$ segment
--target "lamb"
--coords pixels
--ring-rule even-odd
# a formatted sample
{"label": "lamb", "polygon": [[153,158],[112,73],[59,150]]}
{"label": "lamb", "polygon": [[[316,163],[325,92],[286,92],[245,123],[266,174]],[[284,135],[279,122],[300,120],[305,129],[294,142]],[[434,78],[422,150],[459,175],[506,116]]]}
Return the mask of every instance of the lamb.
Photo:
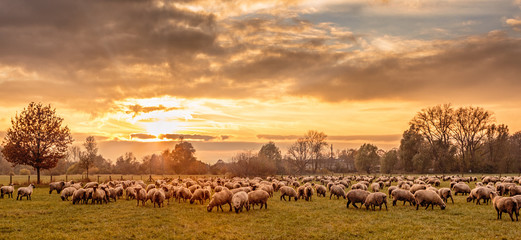
{"label": "lamb", "polygon": [[449,196],[451,200],[454,205],[454,201],[452,197],[452,191],[448,188],[441,188],[438,190],[438,194],[446,204],[448,201]]}
{"label": "lamb", "polygon": [[217,207],[217,210],[221,209],[223,212],[222,205],[227,204],[230,206],[230,211],[232,211],[232,207],[231,202],[233,195],[231,191],[226,188],[224,188],[219,192],[215,193],[207,206],[207,211],[210,212],[212,211],[213,207]]}
{"label": "lamb", "polygon": [[17,200],[22,200],[22,197],[26,196],[27,200],[31,200],[31,196],[33,192],[34,187],[35,188],[34,184],[31,183],[28,187],[22,187],[18,188],[17,193]]}
{"label": "lamb", "polygon": [[160,209],[163,205],[164,208],[164,201],[166,197],[165,196],[165,191],[167,191],[169,190],[165,188],[167,187],[162,187],[155,191],[154,196],[153,194],[152,202],[154,203],[154,207],[155,209],[155,205],[158,204],[158,206]]}
{"label": "lamb", "polygon": [[403,201],[403,205],[405,205],[406,202],[409,202],[411,206],[416,204],[414,196],[411,192],[403,189],[394,189],[396,190],[392,191],[391,195],[393,199],[393,206],[396,206],[396,202],[399,201]]}
{"label": "lamb", "polygon": [[206,193],[205,189],[196,189],[194,193],[193,193],[191,198],[190,199],[190,204],[192,204],[197,200],[201,203],[199,204],[203,204],[206,199]]}
{"label": "lamb", "polygon": [[316,185],[315,187],[317,194],[317,196],[321,196],[325,197],[327,192],[327,188],[325,186],[321,185]]}
{"label": "lamb", "polygon": [[441,198],[438,194],[432,191],[426,190],[419,190],[415,192],[414,196],[416,203],[416,209],[417,211],[420,205],[422,206],[426,205],[426,210],[431,204],[432,210],[434,205],[436,205],[440,206],[441,210],[444,210],[446,206],[442,199]]}
{"label": "lamb", "polygon": [[76,190],[76,188],[72,187],[68,187],[64,189],[61,192],[61,197],[62,201],[66,201],[65,200],[69,201],[69,199],[68,198],[73,195],[73,194]]}
{"label": "lamb", "polygon": [[10,198],[13,198],[14,186],[10,185],[7,186],[4,186],[0,187],[0,195],[1,193],[0,197],[3,198],[6,193]]}
{"label": "lamb", "polygon": [[454,186],[452,188],[453,192],[454,190],[454,195],[458,195],[456,194],[461,193],[463,195],[469,194],[471,191],[470,187],[465,183],[461,182],[454,184]]}
{"label": "lamb", "polygon": [[282,186],[279,190],[281,194],[280,200],[284,199],[286,202],[285,196],[287,196],[289,197],[289,201],[291,201],[292,196],[297,202],[298,197],[297,192],[291,187],[286,186]]}
{"label": "lamb", "polygon": [[55,190],[56,190],[56,191],[59,195],[60,193],[64,188],[65,186],[65,182],[61,181],[59,182],[53,182],[49,184],[50,190],[49,189],[49,194],[53,193],[51,192]]}
{"label": "lamb", "polygon": [[356,190],[352,190],[347,193],[346,196],[348,200],[346,207],[349,208],[350,203],[351,204],[356,208],[359,208],[354,204],[357,203],[361,203],[363,204],[365,202],[366,198],[370,193],[370,192],[364,190],[358,189],[354,189]]}
{"label": "lamb", "polygon": [[346,194],[342,185],[335,185],[331,187],[330,196],[330,200],[333,195],[335,195],[339,200],[339,197],[344,197],[342,198],[346,199]]}
{"label": "lamb", "polygon": [[249,205],[248,194],[245,192],[237,192],[239,193],[235,193],[232,197],[232,204],[234,208],[236,213],[242,212],[243,207],[246,208],[247,211],[249,211]]}
{"label": "lamb", "polygon": [[490,198],[491,198],[495,209],[497,213],[497,219],[501,219],[502,215],[503,212],[508,213],[512,221],[514,221],[513,216],[514,213],[516,217],[516,221],[518,221],[519,211],[517,200],[511,197],[506,197],[498,196],[496,192],[491,192],[490,194]]}
{"label": "lamb", "polygon": [[75,204],[80,202],[81,200],[84,203],[86,203],[86,190],[82,188],[75,190],[72,196],[72,203]]}
{"label": "lamb", "polygon": [[260,208],[261,210],[264,205],[265,209],[267,209],[267,202],[270,194],[263,190],[254,190],[256,191],[249,192],[248,195],[248,200],[249,204],[253,210],[256,204],[260,204]]}
{"label": "lamb", "polygon": [[139,206],[139,203],[141,200],[142,206],[146,206],[145,205],[147,198],[147,194],[146,190],[140,187],[141,188],[135,188],[135,198],[137,201],[137,206]]}
{"label": "lamb", "polygon": [[366,210],[370,210],[369,209],[370,206],[374,212],[375,211],[375,207],[378,206],[379,206],[381,211],[382,207],[382,204],[385,205],[387,211],[387,195],[384,193],[378,192],[374,192],[372,193],[371,193],[367,196],[365,201],[364,204],[366,206]]}

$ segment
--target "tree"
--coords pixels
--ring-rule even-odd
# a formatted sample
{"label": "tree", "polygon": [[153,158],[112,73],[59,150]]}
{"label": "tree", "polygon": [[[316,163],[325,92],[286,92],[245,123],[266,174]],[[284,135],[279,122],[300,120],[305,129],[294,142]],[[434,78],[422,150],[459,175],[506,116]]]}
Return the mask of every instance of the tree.
{"label": "tree", "polygon": [[12,127],[8,129],[7,133],[4,139],[2,152],[7,161],[15,165],[19,164],[23,164],[31,166],[36,169],[37,175],[37,183],[40,184],[40,170],[52,168],[56,166],[57,162],[67,156],[67,146],[74,141],[67,126],[62,126],[63,118],[57,116],[55,109],[52,109],[50,105],[44,106],[40,103],[31,102],[19,115],[17,114],[14,119],[11,119]]}
{"label": "tree", "polygon": [[460,107],[455,112],[455,123],[452,129],[454,139],[456,140],[456,144],[459,150],[460,158],[459,157],[460,163],[459,168],[461,172],[465,172],[469,170],[476,172],[479,168],[477,152],[482,144],[482,140],[486,135],[487,130],[492,119],[492,113],[486,111],[482,108],[478,107]]}
{"label": "tree", "polygon": [[124,154],[124,155],[117,158],[116,163],[114,167],[115,171],[115,173],[124,174],[137,174],[139,170],[139,164],[136,159],[132,152],[128,152]]}
{"label": "tree", "polygon": [[390,174],[394,169],[395,171],[395,167],[398,162],[398,153],[396,149],[391,149],[391,150],[385,153],[381,159],[381,172],[383,173]]}
{"label": "tree", "polygon": [[85,147],[85,151],[80,153],[80,167],[86,170],[86,178],[88,178],[89,170],[90,167],[93,166],[94,161],[96,157],[98,149],[97,146],[94,136],[91,136],[87,137],[83,145]]}
{"label": "tree", "polygon": [[356,156],[355,157],[355,165],[358,171],[364,171],[368,173],[366,174],[370,174],[372,169],[377,165],[379,161],[379,157],[377,153],[378,149],[375,145],[369,144],[363,144],[357,152]]}
{"label": "tree", "polygon": [[483,163],[483,170],[486,172],[501,172],[506,173],[513,169],[511,154],[508,154],[516,150],[514,146],[511,150],[510,145],[515,146],[516,141],[512,141],[518,136],[509,137],[509,131],[508,126],[502,124],[498,125],[492,124],[487,128],[482,154],[484,158]]}
{"label": "tree", "polygon": [[309,145],[306,139],[304,138],[299,138],[294,144],[290,146],[288,150],[288,154],[287,158],[289,163],[296,168],[297,172],[300,174],[304,173],[306,171],[306,167],[309,162],[310,162],[309,149]]}
{"label": "tree", "polygon": [[316,131],[314,130],[309,130],[305,136],[305,139],[308,145],[309,145],[309,149],[310,153],[309,153],[312,163],[313,167],[313,171],[314,173],[318,170],[319,166],[319,162],[322,158],[322,152],[324,148],[328,146],[327,142],[325,141],[327,137],[326,133]]}
{"label": "tree", "polygon": [[430,146],[434,158],[433,164],[436,169],[442,172],[450,170],[451,161],[453,157],[451,149],[451,130],[454,125],[454,110],[449,103],[424,109],[417,113],[410,123],[411,127],[417,132],[421,134]]}
{"label": "tree", "polygon": [[280,174],[284,174],[284,168],[282,162],[282,157],[280,149],[272,142],[270,140],[270,142],[262,146],[260,150],[259,149],[258,157],[261,162],[264,162],[269,171],[268,171],[266,175],[274,174],[275,173]]}
{"label": "tree", "polygon": [[163,159],[167,162],[168,166],[173,172],[180,173],[185,173],[188,171],[188,167],[196,160],[195,154],[196,150],[195,149],[190,142],[187,142],[182,140],[178,143],[177,143],[172,151],[166,150],[163,153]]}
{"label": "tree", "polygon": [[412,126],[410,129],[405,131],[401,140],[399,150],[399,158],[401,167],[407,172],[411,172],[414,170],[413,161],[414,156],[419,153],[422,146],[423,139],[422,135],[417,132]]}

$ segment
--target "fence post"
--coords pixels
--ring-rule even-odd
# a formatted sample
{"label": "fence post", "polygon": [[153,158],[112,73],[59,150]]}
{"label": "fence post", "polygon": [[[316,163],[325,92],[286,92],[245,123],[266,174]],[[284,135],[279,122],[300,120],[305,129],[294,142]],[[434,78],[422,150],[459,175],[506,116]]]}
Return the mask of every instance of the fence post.
{"label": "fence post", "polygon": [[28,175],[28,184],[30,184],[30,175]]}
{"label": "fence post", "polygon": [[98,174],[97,179],[98,179],[97,181],[99,184],[100,180],[100,176]]}
{"label": "fence post", "polygon": [[12,175],[10,175],[10,181],[9,185],[13,184],[12,183]]}
{"label": "fence post", "polygon": [[50,182],[53,182],[52,177],[54,176],[50,175]]}
{"label": "fence post", "polygon": [[110,174],[109,176],[109,181],[112,181]]}
{"label": "fence post", "polygon": [[67,174],[65,175],[66,179],[65,181],[68,182],[68,175]]}

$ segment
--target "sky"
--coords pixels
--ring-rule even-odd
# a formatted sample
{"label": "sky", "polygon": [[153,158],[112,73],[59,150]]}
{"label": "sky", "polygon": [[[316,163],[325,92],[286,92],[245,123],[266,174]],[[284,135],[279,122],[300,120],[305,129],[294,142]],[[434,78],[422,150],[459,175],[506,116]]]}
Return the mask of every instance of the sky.
{"label": "sky", "polygon": [[70,129],[77,145],[81,145],[87,136],[95,136],[101,154],[113,161],[126,152],[132,152],[139,158],[171,148],[182,138],[193,143],[198,159],[208,163],[225,160],[242,151],[258,151],[263,144],[273,140],[284,153],[289,145],[309,130],[323,131],[335,149],[356,148],[365,143],[372,143],[383,149],[398,147],[401,136],[416,113],[421,109],[450,102],[455,106],[479,106],[493,112],[497,123],[508,124],[511,134],[521,129],[521,0],[278,0],[182,0],[178,1],[98,0],[86,1],[64,0],[33,1],[23,0],[0,0],[0,138],[4,136],[12,118],[32,101],[52,105]]}

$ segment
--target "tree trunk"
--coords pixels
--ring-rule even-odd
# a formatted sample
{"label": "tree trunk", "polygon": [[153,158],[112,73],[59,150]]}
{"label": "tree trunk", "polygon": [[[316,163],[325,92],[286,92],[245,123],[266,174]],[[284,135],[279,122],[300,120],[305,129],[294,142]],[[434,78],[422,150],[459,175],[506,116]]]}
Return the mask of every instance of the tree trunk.
{"label": "tree trunk", "polygon": [[87,165],[86,170],[86,178],[88,179],[89,178],[88,175],[88,171],[89,167]]}
{"label": "tree trunk", "polygon": [[40,168],[38,167],[36,168],[37,172],[37,184],[40,184]]}

